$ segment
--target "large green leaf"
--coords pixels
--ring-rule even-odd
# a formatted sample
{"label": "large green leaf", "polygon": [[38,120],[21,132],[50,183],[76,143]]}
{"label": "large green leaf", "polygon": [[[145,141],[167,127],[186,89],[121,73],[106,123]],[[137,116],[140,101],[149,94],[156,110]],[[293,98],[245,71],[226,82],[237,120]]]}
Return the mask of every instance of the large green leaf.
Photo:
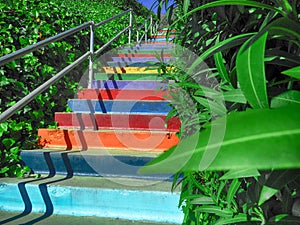
{"label": "large green leaf", "polygon": [[266,80],[264,64],[264,56],[266,41],[268,33],[265,33],[247,48],[244,47],[248,45],[248,42],[244,43],[244,44],[239,51],[236,61],[237,75],[240,86],[247,100],[253,108],[269,108],[266,86]]}
{"label": "large green leaf", "polygon": [[289,90],[275,97],[271,100],[271,106],[272,108],[276,108],[284,106],[287,106],[291,104],[299,104],[300,106],[300,92],[298,91],[293,90]]}
{"label": "large green leaf", "polygon": [[[142,168],[140,172],[147,173],[153,173],[187,171],[196,171],[204,169],[213,170],[224,170],[255,169],[273,169],[300,168],[300,123],[299,116],[300,106],[296,105],[291,105],[288,107],[284,107],[273,109],[265,109],[249,110],[242,112],[233,112],[228,115],[226,120],[223,118],[219,118],[212,122],[205,130],[186,139],[181,141],[179,145],[175,146],[155,159],[146,166]],[[206,169],[199,165],[204,159],[203,155],[209,155],[210,151],[214,151],[214,156]],[[218,127],[223,127],[225,122],[226,129],[223,138]]]}

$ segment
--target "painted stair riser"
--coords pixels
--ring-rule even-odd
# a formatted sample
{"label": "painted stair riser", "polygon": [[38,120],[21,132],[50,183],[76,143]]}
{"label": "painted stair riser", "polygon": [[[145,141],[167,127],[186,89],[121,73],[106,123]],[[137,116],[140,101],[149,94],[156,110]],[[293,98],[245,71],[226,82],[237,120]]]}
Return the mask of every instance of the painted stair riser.
{"label": "painted stair riser", "polygon": [[[152,53],[153,54],[149,53],[148,54],[146,53],[127,53],[129,54],[123,53],[118,53],[118,55],[117,53],[118,57],[130,57],[145,58],[150,58],[148,57],[152,58],[156,56],[156,54]],[[161,57],[165,57],[165,58],[173,56],[171,54],[165,53],[163,54],[157,54]]]}
{"label": "painted stair riser", "polygon": [[[155,39],[166,38],[166,35],[168,34],[164,33],[166,34],[160,33],[159,34],[151,36],[149,36],[149,39]],[[174,34],[170,34],[169,33],[168,38],[171,39],[175,38],[175,35]]]}
{"label": "painted stair riser", "polygon": [[167,38],[165,37],[167,36],[162,35],[159,37],[154,37],[152,38],[150,37],[147,43],[156,42],[163,42],[167,43],[165,42],[171,42],[171,44],[174,38],[171,37]]}
{"label": "painted stair riser", "polygon": [[[145,62],[144,63],[142,62],[118,62],[109,61],[105,64],[107,64],[107,66],[114,67],[140,67],[140,68],[143,67],[148,67],[150,66],[149,63]],[[157,61],[156,63],[158,63]],[[152,65],[151,67],[153,67]]]}
{"label": "painted stair riser", "polygon": [[[30,208],[31,212],[38,213],[44,213],[45,219],[51,214],[77,216],[93,216],[109,218],[118,218],[128,220],[135,220],[138,225],[139,221],[147,221],[164,222],[181,224],[183,218],[183,214],[177,207],[179,199],[179,193],[173,193],[161,191],[146,191],[119,189],[110,189],[85,187],[59,186],[59,178],[52,183],[46,180],[40,184],[26,183],[26,181],[18,183],[0,182],[0,208],[5,211],[22,212],[26,209]],[[43,224],[42,220],[37,224]],[[25,224],[35,224],[35,222]]]}
{"label": "painted stair riser", "polygon": [[[161,79],[158,74],[142,74],[134,73],[136,74],[125,73],[115,74],[99,73],[95,73],[94,76],[94,80],[122,80],[126,81],[127,80],[131,81],[138,80],[152,81],[155,80],[161,80]],[[116,63],[118,64],[124,64],[122,63]],[[115,65],[115,62],[113,62],[114,63]]]}
{"label": "painted stair riser", "polygon": [[119,50],[152,50],[156,51],[169,50],[174,49],[175,45],[173,44],[152,44],[154,43],[150,44],[150,43],[148,44],[144,44],[132,46],[128,46],[124,47],[121,49]]}
{"label": "painted stair riser", "polygon": [[38,129],[39,145],[45,148],[72,150],[120,150],[125,150],[145,152],[163,152],[178,144],[179,140],[176,134],[177,133],[145,131],[104,131],[72,130],[68,129],[64,130],[60,129]]}
{"label": "painted stair riser", "polygon": [[154,90],[165,89],[168,87],[169,83],[165,83],[160,81],[148,81],[136,80],[132,81],[114,80],[94,80],[91,86],[95,89],[106,89],[113,90],[111,89],[127,90]]}
{"label": "painted stair riser", "polygon": [[165,62],[175,61],[174,60],[176,59],[174,58],[163,58],[159,60],[155,57],[149,58],[143,58],[127,57],[112,57],[112,61],[115,62],[149,62],[149,65],[148,66],[152,64],[154,63],[152,62],[160,62],[160,60],[162,60]]}
{"label": "painted stair riser", "polygon": [[22,161],[32,170],[37,174],[50,174],[69,175],[95,177],[105,177],[112,178],[110,177],[128,178],[143,179],[157,181],[172,181],[172,174],[139,174],[138,171],[140,169],[156,157],[155,155],[149,156],[119,155],[112,154],[111,151],[104,154],[93,154],[89,151],[78,152],[74,151],[63,151],[31,150],[21,151]]}
{"label": "painted stair riser", "polygon": [[121,113],[130,114],[128,113],[135,114],[155,114],[166,115],[172,108],[169,101],[145,101],[137,100],[139,101],[129,100],[93,100],[73,99],[68,100],[68,105],[74,112],[83,113],[87,112],[88,113]]}
{"label": "painted stair riser", "polygon": [[118,50],[118,53],[123,54],[152,54],[154,57],[156,54],[160,55],[164,54],[168,54],[171,55],[173,53],[174,49],[175,48],[172,48],[168,49],[163,49],[165,50],[157,49],[128,49]]}
{"label": "painted stair riser", "polygon": [[58,124],[59,128],[66,129],[79,129],[83,130],[87,129],[102,130],[127,130],[147,130],[173,132],[178,132],[180,128],[180,121],[177,117],[171,118],[166,122],[166,116],[158,115],[143,115],[129,114],[131,115],[123,114],[101,114],[79,113],[61,113],[55,112],[55,120]]}
{"label": "painted stair riser", "polygon": [[[147,67],[103,67],[101,72],[102,72],[110,74],[117,74],[125,73],[136,74],[152,74],[159,73],[158,71],[158,67],[151,68]],[[167,67],[167,69],[171,70],[171,67]]]}
{"label": "painted stair riser", "polygon": [[84,89],[79,91],[78,90],[77,97],[78,99],[101,100],[166,100],[171,98],[169,91],[155,90],[129,90],[123,89],[125,90],[111,89],[113,90],[105,89]]}

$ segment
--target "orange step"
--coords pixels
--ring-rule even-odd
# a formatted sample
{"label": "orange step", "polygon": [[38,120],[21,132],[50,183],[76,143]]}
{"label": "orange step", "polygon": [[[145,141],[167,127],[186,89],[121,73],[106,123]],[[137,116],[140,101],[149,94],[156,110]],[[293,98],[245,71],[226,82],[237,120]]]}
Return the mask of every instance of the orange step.
{"label": "orange step", "polygon": [[176,134],[177,133],[171,132],[139,131],[98,131],[78,130],[56,129],[38,129],[39,145],[45,148],[57,149],[72,150],[131,150],[143,152],[163,152],[179,143],[179,139]]}

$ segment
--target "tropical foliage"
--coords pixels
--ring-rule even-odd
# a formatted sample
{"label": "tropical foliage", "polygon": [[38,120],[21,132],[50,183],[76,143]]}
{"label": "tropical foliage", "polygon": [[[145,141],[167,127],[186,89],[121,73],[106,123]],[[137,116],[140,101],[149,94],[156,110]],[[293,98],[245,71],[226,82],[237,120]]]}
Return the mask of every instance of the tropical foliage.
{"label": "tropical foliage", "polygon": [[[300,88],[299,84],[300,74],[300,2],[295,0],[285,1],[269,0],[260,1],[244,0],[229,0],[209,1],[181,0],[170,6],[167,14],[170,25],[169,29],[176,29],[178,33],[175,42],[200,56],[177,71],[165,71],[165,76],[176,81],[173,87],[174,110],[171,115],[176,114],[182,119],[181,143],[161,155],[141,171],[148,172],[175,172],[178,178],[183,174],[183,179],[174,179],[174,186],[181,182],[182,188],[180,204],[183,208],[185,215],[183,224],[299,224],[299,203],[300,189],[299,183],[300,155],[299,149],[300,127],[298,120],[300,108]],[[160,0],[159,4],[168,4],[167,0]],[[179,59],[184,54],[180,51]]]}
{"label": "tropical foliage", "polygon": [[[45,39],[89,21],[99,22],[122,12],[124,8],[131,8],[130,4],[123,4],[125,1],[115,1],[111,5],[109,1],[61,0],[10,0],[6,1],[0,0],[0,57]],[[53,117],[55,111],[65,111],[68,98],[74,97],[79,80],[87,68],[87,62],[85,62],[54,85],[48,90],[40,95],[31,103],[18,112],[7,121],[0,124],[0,176],[21,176],[30,170],[26,167],[21,166],[19,153],[21,149],[30,149],[37,148],[37,127],[55,126]],[[73,36],[63,39],[31,53],[0,67],[0,113],[12,105],[51,77],[79,57],[89,49],[89,30],[87,29]],[[130,24],[128,14],[97,29],[95,37],[95,49],[97,49]],[[126,34],[112,44],[115,46],[127,43],[127,38]],[[139,15],[146,14],[146,10],[140,5],[133,5]],[[137,21],[142,22],[144,17],[138,16]]]}

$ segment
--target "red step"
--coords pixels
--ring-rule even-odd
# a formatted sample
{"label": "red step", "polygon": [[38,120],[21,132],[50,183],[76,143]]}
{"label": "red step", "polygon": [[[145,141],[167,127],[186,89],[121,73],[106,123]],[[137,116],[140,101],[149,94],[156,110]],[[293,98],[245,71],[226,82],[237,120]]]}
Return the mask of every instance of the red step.
{"label": "red step", "polygon": [[39,145],[45,148],[57,149],[72,150],[124,150],[146,152],[162,152],[178,144],[179,139],[175,133],[158,132],[150,131],[94,131],[82,130],[42,129],[38,129],[39,141]]}
{"label": "red step", "polygon": [[162,115],[154,115],[132,114],[101,114],[79,113],[69,113],[55,112],[55,120],[58,124],[59,128],[63,128],[65,129],[69,128],[74,129],[86,129],[101,130],[99,129],[107,130],[111,130],[115,129],[117,130],[121,129],[138,130],[156,130],[174,132],[178,132],[181,124],[179,118],[175,117],[171,118],[166,123],[166,116]]}
{"label": "red step", "polygon": [[78,99],[90,99],[109,100],[167,100],[165,99],[171,98],[170,95],[169,91],[155,90],[137,90],[115,89],[84,89],[79,91],[78,92]]}

